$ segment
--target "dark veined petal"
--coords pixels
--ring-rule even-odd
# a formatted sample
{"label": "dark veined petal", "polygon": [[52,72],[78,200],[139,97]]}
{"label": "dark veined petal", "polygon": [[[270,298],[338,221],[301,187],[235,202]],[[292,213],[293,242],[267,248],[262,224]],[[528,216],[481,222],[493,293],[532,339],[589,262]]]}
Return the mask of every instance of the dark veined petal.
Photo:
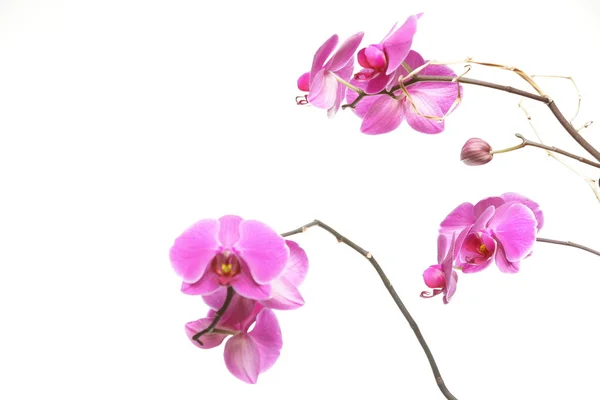
{"label": "dark veined petal", "polygon": [[365,115],[361,127],[361,132],[369,134],[380,134],[389,132],[397,128],[401,123],[404,118],[404,110],[401,102],[387,95],[383,95],[379,96],[372,96],[378,99],[372,103]]}
{"label": "dark veined petal", "polygon": [[422,133],[433,134],[439,133],[443,131],[445,126],[444,121],[436,118],[441,118],[445,115],[439,104],[437,99],[422,91],[412,90],[408,89],[412,103],[407,99],[404,104],[407,122],[414,129]]}

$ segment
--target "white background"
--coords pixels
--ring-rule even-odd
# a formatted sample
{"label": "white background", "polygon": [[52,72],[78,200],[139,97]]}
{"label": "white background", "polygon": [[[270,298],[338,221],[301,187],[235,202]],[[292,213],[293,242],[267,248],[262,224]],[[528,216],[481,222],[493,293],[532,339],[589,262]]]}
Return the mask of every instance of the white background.
{"label": "white background", "polygon": [[[312,266],[302,290],[307,304],[298,311],[278,312],[285,342],[279,361],[252,386],[237,380],[225,369],[221,348],[205,351],[195,348],[184,335],[184,323],[206,315],[202,299],[181,294],[167,255],[174,238],[196,220],[232,213],[264,221],[282,233],[319,218],[374,253],[427,337],[449,389],[460,399],[600,398],[597,385],[600,353],[598,318],[600,258],[579,250],[540,243],[517,275],[503,275],[494,266],[476,275],[460,276],[454,301],[444,307],[441,298],[421,299],[422,271],[436,260],[437,224],[459,203],[515,190],[537,201],[545,211],[546,224],[539,236],[574,241],[600,249],[597,229],[600,207],[588,184],[537,148],[501,155],[482,168],[467,167],[458,161],[460,147],[471,136],[485,137],[496,149],[516,144],[515,131],[535,139],[514,95],[465,86],[463,103],[449,119],[444,133],[432,137],[412,131],[405,123],[394,133],[373,137],[359,133],[360,120],[346,110],[329,121],[322,109],[295,106],[296,78],[309,69],[315,50],[334,32],[343,39],[360,30],[366,32],[363,45],[379,42],[394,23],[423,10],[413,47],[427,59],[458,60],[467,57],[517,66],[532,74],[572,75],[584,97],[576,127],[599,117],[598,53],[600,10],[593,0],[536,2],[358,1],[228,2],[112,0],[98,1],[0,0],[0,399],[214,398],[285,399],[357,398],[442,399],[421,348],[368,262],[317,228],[295,238],[308,253]],[[545,106],[527,103],[535,125],[547,143],[579,151]],[[568,117],[576,110],[577,96],[568,80],[545,79],[541,82]],[[468,76],[526,88],[514,75],[476,68]],[[600,147],[597,124],[583,134]],[[596,180],[600,173],[586,170]]]}

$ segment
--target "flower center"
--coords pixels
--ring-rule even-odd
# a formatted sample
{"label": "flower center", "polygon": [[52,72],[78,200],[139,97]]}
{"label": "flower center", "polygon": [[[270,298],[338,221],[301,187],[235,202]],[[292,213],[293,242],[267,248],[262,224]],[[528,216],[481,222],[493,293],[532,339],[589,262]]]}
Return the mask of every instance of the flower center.
{"label": "flower center", "polygon": [[238,257],[233,253],[227,251],[222,253],[217,254],[213,259],[211,263],[211,268],[216,275],[218,275],[217,279],[220,285],[227,286],[229,285],[234,277],[240,273],[241,269],[241,263]]}
{"label": "flower center", "polygon": [[479,253],[483,255],[487,254],[488,250],[485,245],[485,244],[482,243],[479,247]]}

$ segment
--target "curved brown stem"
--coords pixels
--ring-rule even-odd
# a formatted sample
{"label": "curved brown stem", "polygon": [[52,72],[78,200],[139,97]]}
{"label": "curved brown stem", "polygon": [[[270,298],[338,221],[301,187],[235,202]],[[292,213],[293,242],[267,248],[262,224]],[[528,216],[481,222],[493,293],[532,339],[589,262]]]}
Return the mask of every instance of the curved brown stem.
{"label": "curved brown stem", "polygon": [[206,334],[209,334],[215,331],[215,328],[222,316],[228,308],[235,292],[232,286],[228,286],[226,298],[222,307],[218,310],[216,312],[213,320],[209,326],[203,330],[195,334],[192,339],[197,341],[200,345],[204,344],[200,341],[200,337]]}
{"label": "curved brown stem", "polygon": [[442,378],[434,358],[418,326],[403,303],[379,264],[372,255],[372,254],[340,234],[335,230],[317,219],[313,221],[294,230],[281,234],[285,237],[305,232],[309,227],[316,226],[327,231],[336,238],[339,243],[344,243],[363,256],[370,262],[377,272],[384,285],[412,329],[425,353],[428,360],[437,384],[440,390],[448,400],[457,400],[455,396],[448,390]]}

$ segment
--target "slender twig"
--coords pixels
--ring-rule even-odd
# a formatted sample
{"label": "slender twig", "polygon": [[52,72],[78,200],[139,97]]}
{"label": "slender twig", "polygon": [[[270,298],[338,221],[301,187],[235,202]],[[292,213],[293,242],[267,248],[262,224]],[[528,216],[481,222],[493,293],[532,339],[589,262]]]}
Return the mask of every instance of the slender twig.
{"label": "slender twig", "polygon": [[552,146],[548,146],[541,143],[535,142],[527,139],[521,134],[518,133],[514,135],[522,140],[521,144],[505,149],[492,151],[491,154],[496,154],[503,153],[516,150],[527,146],[531,146],[540,148],[550,152],[554,152],[571,158],[593,167],[600,168],[600,163],[595,162],[574,154]]}
{"label": "slender twig", "polygon": [[[579,171],[557,155],[552,152],[547,150],[546,152],[548,156],[560,163],[583,179],[594,193],[598,201],[600,201],[600,188],[596,185],[597,181],[594,180],[584,175]],[[543,143],[542,139],[535,126],[533,123],[531,115],[528,112],[523,105],[523,98],[519,103],[519,107],[523,112],[532,130],[542,145]]]}
{"label": "slender twig", "polygon": [[[510,93],[515,94],[541,102],[547,105],[553,114],[559,122],[571,136],[575,140],[590,154],[597,160],[600,161],[600,152],[582,137],[574,127],[564,116],[560,111],[554,101],[550,97],[535,94],[509,86],[501,85],[490,82],[461,77],[443,76],[433,76],[417,75],[412,77],[409,81],[403,83],[405,87],[419,82],[457,82],[481,86],[503,91]],[[399,87],[393,87],[392,92],[399,89]]]}
{"label": "slender twig", "polygon": [[384,285],[414,332],[427,357],[437,384],[440,390],[448,400],[458,400],[447,388],[442,378],[434,358],[418,326],[403,303],[379,264],[372,255],[372,254],[345,237],[329,226],[318,220],[315,220],[299,228],[282,234],[284,237],[293,235],[304,232],[310,227],[316,226],[325,230],[334,236],[339,243],[343,243],[350,247],[363,256],[370,262],[377,272]]}
{"label": "slender twig", "polygon": [[209,334],[215,331],[216,326],[225,312],[229,306],[235,292],[232,286],[228,286],[226,298],[222,307],[218,310],[216,312],[213,320],[209,326],[203,330],[195,334],[192,339],[197,341],[200,345],[204,344],[200,341],[200,337],[206,334]]}
{"label": "slender twig", "polygon": [[539,242],[543,242],[548,243],[561,245],[573,247],[589,252],[598,256],[600,256],[600,252],[585,246],[569,241],[563,241],[538,237],[536,240]]}

